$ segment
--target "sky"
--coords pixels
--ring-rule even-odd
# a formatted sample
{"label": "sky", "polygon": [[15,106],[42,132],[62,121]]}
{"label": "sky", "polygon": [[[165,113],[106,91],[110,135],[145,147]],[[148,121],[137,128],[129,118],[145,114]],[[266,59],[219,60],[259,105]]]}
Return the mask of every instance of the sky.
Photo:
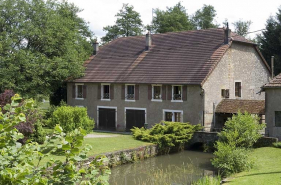
{"label": "sky", "polygon": [[[186,9],[189,15],[193,14],[205,4],[214,6],[217,13],[216,22],[222,26],[222,22],[226,19],[228,19],[230,28],[233,30],[232,22],[239,20],[251,20],[252,24],[250,28],[250,32],[266,28],[265,27],[266,21],[270,16],[275,16],[278,9],[281,5],[281,1],[279,0],[216,0],[143,0],[68,0],[84,11],[79,13],[79,16],[89,23],[90,28],[94,33],[98,40],[106,34],[103,30],[103,27],[110,25],[114,25],[116,18],[115,16],[122,7],[123,3],[127,3],[134,6],[135,11],[139,12],[144,25],[151,24],[152,18],[152,9],[158,8],[162,10],[166,10],[166,7],[171,7],[180,2]],[[248,35],[253,38],[256,33]]]}

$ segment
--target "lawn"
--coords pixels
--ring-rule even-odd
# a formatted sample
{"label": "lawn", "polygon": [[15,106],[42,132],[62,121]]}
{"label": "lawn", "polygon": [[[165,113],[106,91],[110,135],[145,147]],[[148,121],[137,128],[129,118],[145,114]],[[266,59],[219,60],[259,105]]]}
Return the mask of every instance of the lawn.
{"label": "lawn", "polygon": [[[115,136],[117,137],[113,137],[93,138],[85,138],[83,145],[88,144],[92,146],[92,149],[89,151],[88,156],[90,157],[99,154],[110,152],[112,152],[125,149],[130,149],[139,147],[144,146],[151,145],[151,143],[144,142],[137,140],[136,140],[130,135],[117,134],[103,133],[92,132],[91,134],[98,135],[96,136],[102,135]],[[57,159],[60,160],[64,160],[63,156],[56,155],[52,155],[48,158],[44,158],[41,162],[40,165],[44,164],[46,162],[51,158]]]}
{"label": "lawn", "polygon": [[247,172],[244,172],[233,175],[233,176],[229,178],[233,180],[227,184],[234,185],[239,185],[243,184],[248,185],[274,185],[281,184],[281,149],[277,148],[269,147],[265,147],[263,148],[259,148],[254,150],[251,154],[251,158],[255,160],[255,164],[254,168]]}

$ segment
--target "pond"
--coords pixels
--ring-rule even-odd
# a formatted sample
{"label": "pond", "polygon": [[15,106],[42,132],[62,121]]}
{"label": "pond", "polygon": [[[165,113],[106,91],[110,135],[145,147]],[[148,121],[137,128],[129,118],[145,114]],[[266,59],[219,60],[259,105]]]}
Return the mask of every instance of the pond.
{"label": "pond", "polygon": [[183,152],[155,157],[133,163],[123,165],[115,167],[111,169],[110,185],[152,185],[150,184],[157,185],[163,185],[167,184],[176,185],[185,185],[197,180],[205,175],[213,174],[214,170],[211,164],[210,160],[213,156],[212,154],[195,151],[183,151]]}

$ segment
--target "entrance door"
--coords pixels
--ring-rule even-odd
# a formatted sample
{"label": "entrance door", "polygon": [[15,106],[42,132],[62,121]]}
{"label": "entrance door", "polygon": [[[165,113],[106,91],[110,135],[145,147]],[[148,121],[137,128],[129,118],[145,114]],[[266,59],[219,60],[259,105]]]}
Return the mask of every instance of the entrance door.
{"label": "entrance door", "polygon": [[98,127],[99,129],[110,130],[115,130],[116,112],[116,110],[115,109],[105,108],[100,108],[98,109],[99,121],[99,127]]}
{"label": "entrance door", "polygon": [[145,110],[139,110],[127,109],[126,112],[126,130],[129,131],[134,127],[138,127],[139,128],[144,127],[145,119]]}
{"label": "entrance door", "polygon": [[174,122],[182,122],[181,120],[182,116],[182,112],[178,111],[180,112],[174,111],[166,111],[164,112],[165,114],[165,121]]}

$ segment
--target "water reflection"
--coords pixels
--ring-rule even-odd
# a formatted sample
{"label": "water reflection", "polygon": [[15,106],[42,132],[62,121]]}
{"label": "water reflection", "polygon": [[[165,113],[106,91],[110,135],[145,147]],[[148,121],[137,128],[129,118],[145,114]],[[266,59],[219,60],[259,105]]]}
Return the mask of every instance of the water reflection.
{"label": "water reflection", "polygon": [[189,184],[194,181],[205,175],[212,173],[214,169],[212,167],[210,160],[213,156],[212,154],[194,151],[184,151],[184,152],[151,158],[145,160],[130,164],[123,165],[112,168],[112,173],[110,177],[110,185],[143,185],[147,184],[162,185],[168,184],[177,185]]}

